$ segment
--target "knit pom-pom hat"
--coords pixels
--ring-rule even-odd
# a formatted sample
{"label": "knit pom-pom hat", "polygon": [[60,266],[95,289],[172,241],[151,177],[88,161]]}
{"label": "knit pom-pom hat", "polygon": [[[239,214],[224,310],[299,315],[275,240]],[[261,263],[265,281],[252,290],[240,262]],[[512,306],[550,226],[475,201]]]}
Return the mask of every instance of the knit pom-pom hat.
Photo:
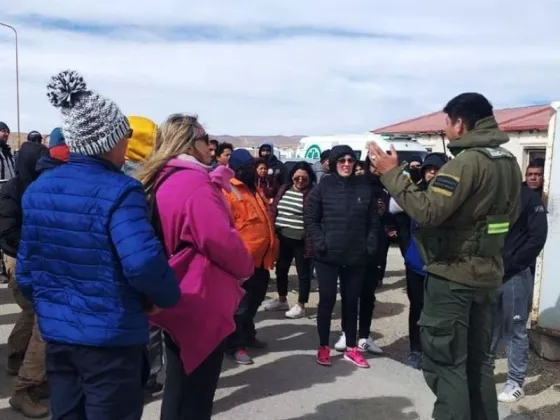
{"label": "knit pom-pom hat", "polygon": [[109,99],[89,90],[82,76],[75,71],[66,70],[52,77],[50,82],[47,86],[47,95],[51,103],[56,107],[61,109],[62,117],[61,129],[66,143],[71,153],[93,156],[101,155],[113,149],[119,141],[130,134],[130,126],[128,120],[115,103]]}

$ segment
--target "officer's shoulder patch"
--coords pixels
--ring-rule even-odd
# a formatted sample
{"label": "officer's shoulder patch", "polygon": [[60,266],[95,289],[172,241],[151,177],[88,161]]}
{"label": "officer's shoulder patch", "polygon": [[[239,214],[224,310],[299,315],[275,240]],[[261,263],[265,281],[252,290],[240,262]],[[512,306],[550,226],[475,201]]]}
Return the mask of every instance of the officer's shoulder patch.
{"label": "officer's shoulder patch", "polygon": [[451,197],[454,193],[459,184],[460,180],[458,177],[448,174],[443,173],[439,173],[435,178],[430,186],[431,190],[435,193],[443,195],[447,197]]}

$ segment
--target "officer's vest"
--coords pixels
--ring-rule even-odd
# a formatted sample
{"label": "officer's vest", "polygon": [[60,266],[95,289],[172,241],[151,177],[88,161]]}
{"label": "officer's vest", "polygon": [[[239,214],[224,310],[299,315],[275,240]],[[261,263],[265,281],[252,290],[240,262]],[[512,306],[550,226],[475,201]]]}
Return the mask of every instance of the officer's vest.
{"label": "officer's vest", "polygon": [[[473,220],[471,227],[458,227],[453,225],[453,216],[445,223],[446,227],[422,228],[415,233],[421,256],[425,266],[435,263],[446,263],[463,261],[470,256],[474,256],[486,258],[501,256],[506,236],[510,228],[509,217],[510,206],[506,197],[502,200],[497,197],[496,204],[481,219]],[[464,150],[462,153],[475,152],[482,153],[491,160],[502,159],[516,159],[510,152],[500,147],[492,148],[477,147]]]}

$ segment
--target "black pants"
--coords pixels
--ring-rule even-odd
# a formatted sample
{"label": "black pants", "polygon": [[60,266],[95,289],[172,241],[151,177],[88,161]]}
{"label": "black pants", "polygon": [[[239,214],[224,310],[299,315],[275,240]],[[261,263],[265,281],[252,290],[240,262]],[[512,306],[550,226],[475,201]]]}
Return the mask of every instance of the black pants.
{"label": "black pants", "polygon": [[321,347],[329,345],[329,341],[332,312],[336,302],[337,292],[337,282],[340,277],[340,286],[342,305],[342,320],[346,337],[347,347],[356,347],[356,338],[358,311],[358,303],[364,278],[366,266],[341,266],[331,265],[318,261],[314,262],[316,268],[319,285],[319,302],[317,318],[318,329]]}
{"label": "black pants", "polygon": [[141,420],[144,400],[144,385],[149,373],[145,346],[123,347],[95,347],[71,345],[49,342],[46,347],[46,371],[51,391],[50,402],[53,420]]}
{"label": "black pants", "polygon": [[404,259],[404,257],[409,245],[411,234],[411,220],[409,216],[404,213],[400,213],[395,216],[396,224],[398,235],[398,242],[399,248]]}
{"label": "black pants", "polygon": [[410,352],[421,352],[422,350],[420,338],[420,328],[418,325],[422,311],[424,302],[424,294],[425,276],[407,268],[406,271],[406,288],[409,301],[409,311],[408,324],[409,330]]}
{"label": "black pants", "polygon": [[161,420],[210,420],[212,415],[213,402],[221,370],[224,353],[224,344],[220,344],[195,370],[188,375],[184,371],[183,364],[181,360],[179,348],[167,334],[165,334],[166,362],[166,379],[161,411]]}
{"label": "black pants", "polygon": [[378,244],[378,248],[375,259],[377,263],[379,271],[379,285],[382,285],[386,270],[388,254],[390,246],[390,240],[383,232],[380,236]]}
{"label": "black pants", "polygon": [[[377,263],[373,262],[366,266],[366,268],[359,298],[359,313],[358,338],[370,338],[372,319],[376,300],[375,291],[379,283],[379,267]],[[341,324],[343,331],[345,331],[345,320],[343,316]]]}
{"label": "black pants", "polygon": [[147,351],[150,367],[150,371],[149,382],[154,384],[157,380],[157,377],[163,367],[163,333],[161,329],[157,328],[150,328],[150,335],[149,342],[147,347]]}
{"label": "black pants", "polygon": [[226,340],[227,352],[233,353],[241,349],[245,349],[249,343],[255,339],[256,335],[256,330],[254,322],[254,318],[260,306],[265,298],[270,278],[270,271],[260,268],[256,268],[253,276],[243,283],[243,287],[246,292],[241,301],[235,317],[236,329]]}
{"label": "black pants", "polygon": [[311,263],[311,259],[305,258],[304,253],[304,240],[296,240],[280,236],[279,239],[279,255],[276,267],[276,277],[278,293],[280,297],[286,297],[288,293],[288,274],[293,259],[295,258],[296,268],[299,284],[299,293],[298,302],[304,304],[308,303],[311,285],[311,274],[312,268]]}

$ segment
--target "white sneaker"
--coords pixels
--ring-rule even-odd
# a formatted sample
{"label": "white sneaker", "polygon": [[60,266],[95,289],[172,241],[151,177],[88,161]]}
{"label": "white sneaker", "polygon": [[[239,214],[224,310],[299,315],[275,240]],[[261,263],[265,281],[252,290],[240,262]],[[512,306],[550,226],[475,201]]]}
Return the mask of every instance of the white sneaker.
{"label": "white sneaker", "polygon": [[265,311],[286,311],[290,309],[287,301],[283,302],[279,301],[277,298],[266,303],[264,306]]}
{"label": "white sneaker", "polygon": [[364,351],[368,352],[372,354],[379,355],[383,354],[383,350],[375,344],[371,338],[366,338],[368,339],[361,338],[363,339],[359,339],[358,346],[362,351]]}
{"label": "white sneaker", "polygon": [[306,314],[306,310],[299,305],[296,304],[288,311],[285,313],[286,318],[294,319],[298,319],[304,317]]}
{"label": "white sneaker", "polygon": [[336,351],[342,352],[346,351],[347,348],[346,343],[346,338],[344,332],[343,332],[340,337],[338,341],[336,343],[334,347]]}
{"label": "white sneaker", "polygon": [[522,388],[518,384],[512,383],[506,383],[504,389],[498,396],[498,401],[505,403],[513,403],[518,401],[523,398],[525,394]]}

